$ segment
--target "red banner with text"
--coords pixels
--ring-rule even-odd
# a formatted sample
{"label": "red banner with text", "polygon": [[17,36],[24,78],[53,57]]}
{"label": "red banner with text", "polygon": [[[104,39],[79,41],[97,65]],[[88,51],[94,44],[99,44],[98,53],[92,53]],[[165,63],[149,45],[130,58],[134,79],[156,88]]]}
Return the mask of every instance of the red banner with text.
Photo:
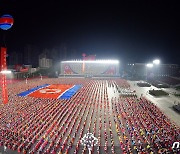
{"label": "red banner with text", "polygon": [[0,61],[0,69],[3,70],[7,68],[6,59],[7,52],[7,48],[1,47]]}
{"label": "red banner with text", "polygon": [[[0,74],[1,75],[2,85],[2,95],[3,103],[6,104],[8,103],[8,97],[7,90],[6,75],[4,74]],[[3,47],[1,47],[0,60],[0,71],[7,69],[6,58],[7,53],[7,49]]]}

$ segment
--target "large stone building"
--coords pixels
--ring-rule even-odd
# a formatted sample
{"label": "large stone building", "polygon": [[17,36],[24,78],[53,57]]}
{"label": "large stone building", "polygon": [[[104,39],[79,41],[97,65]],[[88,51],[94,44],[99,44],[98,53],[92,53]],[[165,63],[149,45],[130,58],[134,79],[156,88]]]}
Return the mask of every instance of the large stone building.
{"label": "large stone building", "polygon": [[42,68],[48,68],[52,67],[52,59],[47,58],[47,57],[46,53],[43,53],[39,55],[39,67]]}

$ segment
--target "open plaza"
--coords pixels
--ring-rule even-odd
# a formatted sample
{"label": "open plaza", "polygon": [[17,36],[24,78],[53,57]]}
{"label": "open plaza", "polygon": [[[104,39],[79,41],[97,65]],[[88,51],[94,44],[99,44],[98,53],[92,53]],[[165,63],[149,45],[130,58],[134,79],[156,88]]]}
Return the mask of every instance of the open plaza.
{"label": "open plaza", "polygon": [[[174,142],[179,141],[180,125],[179,119],[180,115],[172,109],[174,102],[178,102],[179,99],[172,95],[157,97],[150,95],[147,91],[158,88],[153,86],[147,87],[140,87],[136,84],[144,81],[131,81],[119,78],[104,78],[61,77],[57,78],[39,78],[29,79],[27,83],[23,80],[14,82],[8,84],[8,94],[9,100],[8,104],[0,104],[0,139],[1,151],[4,152],[4,147],[7,147],[6,152],[9,153],[47,153],[88,153],[88,148],[90,148],[92,153],[154,153],[178,152],[179,148],[172,148]],[[91,133],[97,142],[91,142],[90,147],[82,143],[82,139],[87,133]],[[77,89],[73,89],[76,85],[82,85]],[[165,90],[170,94],[171,89]]]}

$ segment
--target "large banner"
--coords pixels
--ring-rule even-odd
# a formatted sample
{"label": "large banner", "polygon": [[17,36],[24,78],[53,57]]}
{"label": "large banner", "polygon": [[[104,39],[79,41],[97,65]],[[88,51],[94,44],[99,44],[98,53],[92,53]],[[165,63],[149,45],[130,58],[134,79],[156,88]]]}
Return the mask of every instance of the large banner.
{"label": "large banner", "polygon": [[[2,82],[2,95],[3,103],[6,104],[8,103],[8,98],[7,89],[6,76],[4,74],[0,74]],[[1,47],[0,60],[0,71],[7,69],[6,59],[7,49],[3,47]]]}
{"label": "large banner", "polygon": [[61,85],[55,84],[53,85],[49,85],[49,86],[38,90],[28,95],[28,96],[40,98],[59,98],[63,92],[64,93],[67,89],[68,90],[74,86],[72,85]]}
{"label": "large banner", "polygon": [[0,70],[3,70],[7,68],[6,60],[7,50],[6,48],[2,47],[1,48],[0,61]]}
{"label": "large banner", "polygon": [[63,99],[70,99],[81,87],[81,85],[72,85],[56,84],[51,84],[53,85],[47,84],[43,84],[45,85],[38,86],[28,90],[20,93],[20,94],[17,95],[21,97],[29,96],[39,98],[46,98]]}
{"label": "large banner", "polygon": [[64,74],[73,74],[73,72],[69,65],[65,65],[64,68]]}

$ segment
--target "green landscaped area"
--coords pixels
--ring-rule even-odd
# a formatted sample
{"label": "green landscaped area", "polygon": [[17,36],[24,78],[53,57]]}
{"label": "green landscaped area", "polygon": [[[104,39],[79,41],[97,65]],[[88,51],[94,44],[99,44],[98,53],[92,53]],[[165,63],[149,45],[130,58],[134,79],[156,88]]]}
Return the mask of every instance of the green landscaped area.
{"label": "green landscaped area", "polygon": [[162,90],[149,90],[149,94],[153,95],[154,96],[165,96],[169,95],[169,94]]}

